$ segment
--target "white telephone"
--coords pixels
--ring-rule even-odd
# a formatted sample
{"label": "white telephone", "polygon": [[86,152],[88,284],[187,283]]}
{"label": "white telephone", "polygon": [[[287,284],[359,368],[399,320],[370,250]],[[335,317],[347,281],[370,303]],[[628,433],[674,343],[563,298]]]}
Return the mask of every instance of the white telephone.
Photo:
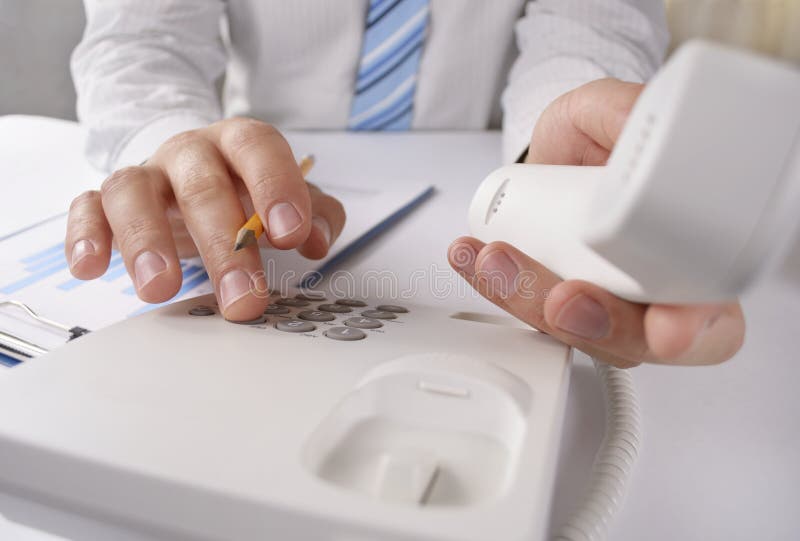
{"label": "white telephone", "polygon": [[478,189],[468,214],[472,233],[483,241],[503,240],[515,245],[566,279],[582,279],[598,284],[621,297],[640,302],[691,303],[722,301],[733,299],[750,283],[784,256],[800,223],[800,69],[750,53],[703,42],[684,44],[646,87],[634,107],[606,167],[588,167],[516,164],[492,172]]}
{"label": "white telephone", "polygon": [[[211,296],[177,303],[73,340],[64,347],[18,367],[0,381],[0,513],[13,520],[77,540],[245,540],[528,541],[544,537],[569,375],[570,348],[532,330],[486,323],[425,306],[382,304],[375,300],[306,294],[275,296],[262,317],[240,325],[224,321]],[[514,166],[494,172],[481,186],[470,211],[473,232],[485,240],[510,240],[566,277],[589,278],[631,299],[673,301],[728,298],[759,268],[772,238],[783,244],[784,228],[797,222],[800,79],[794,70],[745,54],[699,43],[679,51],[643,94],[607,169]],[[639,442],[638,414],[625,372],[600,367],[612,407],[605,446],[597,456],[594,479],[603,483],[563,533],[563,539],[597,539],[618,503]]]}
{"label": "white telephone", "polygon": [[9,518],[77,540],[157,540],[429,540],[468,541],[541,539],[545,533],[569,374],[570,348],[534,330],[485,323],[424,306],[383,304],[371,299],[320,297],[307,292],[298,296],[273,296],[264,316],[240,325],[223,320],[212,295],[179,302],[81,337],[50,353],[16,367],[0,383],[0,512]]}

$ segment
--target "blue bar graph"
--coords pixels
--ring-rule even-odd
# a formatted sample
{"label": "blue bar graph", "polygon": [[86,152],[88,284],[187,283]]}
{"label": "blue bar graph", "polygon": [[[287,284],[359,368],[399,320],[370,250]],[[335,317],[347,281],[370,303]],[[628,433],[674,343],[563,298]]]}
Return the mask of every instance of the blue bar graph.
{"label": "blue bar graph", "polygon": [[64,247],[63,241],[44,250],[27,256],[20,261],[25,264],[30,264],[38,261],[42,259],[55,253],[63,253]]}
{"label": "blue bar graph", "polygon": [[44,257],[34,262],[25,265],[26,270],[34,272],[41,270],[53,264],[61,261],[65,259],[65,255],[62,250],[57,252],[49,256]]}
{"label": "blue bar graph", "polygon": [[58,289],[65,291],[69,291],[82,284],[86,281],[75,278],[73,278],[65,282],[58,285]]}
{"label": "blue bar graph", "polygon": [[[28,287],[67,269],[68,265],[63,252],[64,246],[63,242],[26,256],[20,260],[27,274],[13,282],[0,286],[0,293],[9,295]],[[182,261],[181,265],[184,284],[177,296],[182,295],[208,280],[208,276],[201,265],[189,265]],[[107,271],[101,278],[106,282],[114,282],[128,273],[121,255],[118,251],[113,250]],[[75,278],[71,278],[55,286],[61,291],[70,291],[87,282]],[[130,295],[136,295],[135,288],[131,285],[124,289],[123,293]]]}
{"label": "blue bar graph", "polygon": [[102,277],[103,280],[107,282],[111,282],[124,275],[127,273],[127,269],[124,265],[124,261],[121,256],[122,255],[116,254],[110,261],[108,269]]}
{"label": "blue bar graph", "polygon": [[[191,265],[182,270],[182,271],[184,285],[181,289],[177,295],[181,295],[184,291],[184,288],[186,284],[188,279],[192,277],[199,272],[204,270],[202,267],[195,265]],[[136,288],[132,285],[127,288],[123,290],[123,293],[130,295],[136,295]]]}
{"label": "blue bar graph", "polygon": [[60,260],[40,270],[31,273],[27,276],[10,284],[0,287],[0,293],[7,294],[12,294],[24,288],[36,283],[57,273],[67,268],[67,263],[63,256]]}
{"label": "blue bar graph", "polygon": [[[68,265],[63,252],[64,248],[63,242],[26,256],[18,261],[23,264],[25,274],[13,282],[6,284],[0,285],[0,294],[12,294],[68,269]],[[182,263],[181,264],[183,284],[176,296],[178,298],[190,292],[208,281],[210,277],[201,265]],[[103,281],[110,283],[127,276],[127,271],[121,254],[115,250],[112,254],[107,271],[102,277]],[[60,290],[68,292],[88,282],[71,277],[55,286]],[[140,314],[167,304],[171,301],[160,304],[146,304],[133,313],[128,317]],[[7,356],[0,355],[0,365],[12,365],[17,363]],[[136,291],[133,285],[129,285],[122,290],[123,294],[135,296]],[[126,284],[130,284],[130,280],[125,279]]]}
{"label": "blue bar graph", "polygon": [[[110,282],[125,274],[126,270],[124,266],[119,268],[123,261],[118,252],[114,251],[110,260],[108,270],[102,277],[103,281]],[[71,279],[56,286],[62,291],[69,291],[80,285],[86,283],[86,281],[75,278]]]}

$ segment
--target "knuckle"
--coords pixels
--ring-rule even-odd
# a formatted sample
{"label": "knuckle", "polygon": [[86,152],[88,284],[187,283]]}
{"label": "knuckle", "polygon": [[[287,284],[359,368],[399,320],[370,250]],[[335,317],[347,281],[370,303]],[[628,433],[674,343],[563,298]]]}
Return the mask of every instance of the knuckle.
{"label": "knuckle", "polygon": [[204,206],[219,197],[221,189],[227,184],[227,180],[221,177],[219,174],[210,172],[199,166],[193,166],[185,171],[183,177],[179,182],[176,191],[176,196],[181,204],[193,208]]}
{"label": "knuckle", "polygon": [[526,323],[540,330],[549,328],[545,320],[543,304],[541,300],[534,298],[533,299],[521,301],[522,306],[519,306],[516,312],[517,317]]}
{"label": "knuckle", "polygon": [[157,223],[148,217],[139,216],[130,219],[123,225],[118,235],[118,241],[123,250],[129,250],[135,246],[147,243],[150,240],[162,235]]}
{"label": "knuckle", "polygon": [[263,200],[274,196],[276,191],[275,187],[285,185],[293,176],[292,172],[283,170],[272,170],[265,168],[261,168],[254,171],[248,180],[248,190],[253,200]]}
{"label": "knuckle", "polygon": [[143,173],[142,168],[137,166],[130,166],[118,170],[114,172],[106,179],[102,183],[100,192],[103,198],[113,196],[118,192],[125,189],[129,185],[141,180]]}
{"label": "knuckle", "polygon": [[91,209],[91,205],[95,203],[99,203],[100,195],[99,191],[93,190],[85,191],[74,198],[71,203],[69,209],[70,214],[86,208]]}
{"label": "knuckle", "polygon": [[235,118],[227,122],[223,128],[221,138],[223,145],[231,149],[235,153],[237,153],[257,145],[263,145],[266,139],[280,138],[281,141],[283,138],[279,131],[273,126],[269,124],[258,120],[247,118]]}
{"label": "knuckle", "polygon": [[68,224],[68,232],[74,235],[86,234],[88,232],[91,234],[96,235],[105,229],[106,225],[104,216],[99,212],[91,212],[70,213]]}
{"label": "knuckle", "polygon": [[237,255],[231,251],[231,246],[232,242],[229,234],[223,231],[210,234],[203,240],[202,245],[203,258],[207,265],[210,271],[218,276],[222,276],[228,271],[237,266]]}
{"label": "knuckle", "polygon": [[192,146],[205,139],[200,130],[195,129],[182,132],[172,136],[163,143],[160,150],[163,152],[170,153],[178,151],[188,146]]}

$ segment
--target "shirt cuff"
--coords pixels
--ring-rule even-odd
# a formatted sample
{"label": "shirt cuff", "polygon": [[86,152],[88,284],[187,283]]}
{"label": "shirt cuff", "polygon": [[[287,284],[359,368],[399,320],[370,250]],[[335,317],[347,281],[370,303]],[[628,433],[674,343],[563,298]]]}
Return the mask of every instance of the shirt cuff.
{"label": "shirt cuff", "polygon": [[514,104],[507,103],[506,114],[504,118],[503,141],[502,140],[503,163],[514,163],[525,153],[530,143],[534,128],[543,111],[555,100],[562,95],[591,80],[585,78],[546,83],[537,85],[529,94],[513,98]]}
{"label": "shirt cuff", "polygon": [[179,112],[157,117],[136,130],[125,140],[121,143],[114,157],[111,161],[114,170],[127,166],[140,164],[147,159],[169,138],[181,132],[204,127],[216,120],[191,112]]}

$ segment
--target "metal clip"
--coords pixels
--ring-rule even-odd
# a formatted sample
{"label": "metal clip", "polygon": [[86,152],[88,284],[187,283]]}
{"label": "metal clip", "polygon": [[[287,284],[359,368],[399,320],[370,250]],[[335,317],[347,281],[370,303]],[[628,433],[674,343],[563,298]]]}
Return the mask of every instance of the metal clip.
{"label": "metal clip", "polygon": [[[10,357],[19,361],[24,361],[48,352],[47,348],[0,330],[0,353]],[[91,331],[79,326],[70,327],[44,317],[39,315],[27,305],[18,301],[10,300],[8,301],[0,301],[0,308],[10,306],[18,308],[24,312],[27,316],[44,325],[65,333],[67,337],[68,342]]]}

